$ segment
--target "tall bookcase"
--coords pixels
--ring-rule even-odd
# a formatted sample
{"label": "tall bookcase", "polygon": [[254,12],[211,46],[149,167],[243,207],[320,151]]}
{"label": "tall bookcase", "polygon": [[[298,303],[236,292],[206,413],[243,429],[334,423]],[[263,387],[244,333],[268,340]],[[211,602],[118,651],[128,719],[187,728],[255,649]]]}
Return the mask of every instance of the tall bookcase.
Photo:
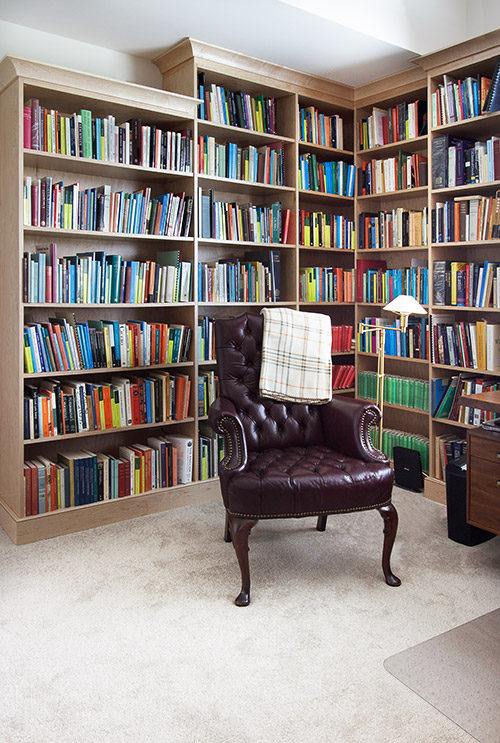
{"label": "tall bookcase", "polygon": [[[0,402],[4,429],[0,451],[2,475],[0,498],[0,523],[17,544],[87,528],[214,497],[217,489],[214,482],[199,484],[195,464],[193,484],[154,490],[133,496],[56,510],[26,517],[23,490],[23,462],[41,456],[56,460],[59,452],[69,453],[82,449],[115,454],[120,446],[146,442],[147,438],[162,433],[184,433],[196,440],[197,413],[195,399],[196,360],[193,341],[187,362],[129,369],[100,369],[31,374],[24,373],[23,328],[27,322],[44,322],[60,310],[74,311],[77,322],[91,319],[177,323],[195,328],[195,301],[164,304],[85,304],[23,303],[23,253],[55,242],[58,256],[70,256],[89,251],[101,251],[130,260],[155,260],[157,251],[180,250],[187,260],[194,260],[195,245],[192,226],[188,236],[175,238],[146,234],[136,234],[30,226],[24,224],[23,185],[26,175],[35,179],[49,176],[66,184],[78,182],[81,188],[92,188],[107,184],[115,191],[132,192],[151,187],[151,194],[178,193],[194,196],[193,174],[38,151],[23,147],[23,107],[29,99],[37,99],[46,109],[68,113],[88,108],[94,117],[114,116],[117,124],[138,117],[146,125],[153,125],[165,131],[193,130],[197,103],[192,98],[18,59],[6,57],[0,65],[1,114],[0,125],[3,256],[1,277],[2,345],[3,381]],[[116,373],[130,372],[139,376],[162,370],[186,374],[191,380],[193,390],[186,419],[170,421],[24,441],[23,410],[23,385],[49,378],[61,381],[108,381]]]}
{"label": "tall bookcase", "polygon": [[[500,240],[441,243],[431,241],[430,218],[437,202],[463,194],[495,195],[498,182],[437,189],[432,186],[432,142],[443,133],[485,140],[495,134],[500,114],[490,114],[451,124],[431,126],[431,99],[444,74],[459,79],[480,73],[490,77],[500,53],[500,31],[415,59],[412,68],[355,88],[187,38],[155,59],[163,77],[163,91],[9,57],[0,64],[0,183],[4,252],[0,299],[2,314],[2,380],[0,399],[4,429],[1,448],[0,523],[15,543],[23,543],[218,497],[218,478],[208,478],[199,468],[199,432],[206,424],[197,399],[199,376],[216,370],[214,358],[199,358],[198,328],[204,319],[233,315],[245,311],[259,313],[265,301],[209,301],[202,293],[198,265],[245,261],[248,251],[279,253],[280,296],[272,298],[284,307],[329,313],[333,325],[356,325],[363,317],[383,317],[382,302],[367,302],[357,295],[319,301],[302,294],[301,277],[306,268],[332,268],[350,272],[362,260],[384,260],[388,269],[408,267],[413,261],[429,270],[429,315],[446,311],[458,319],[472,322],[479,317],[500,321],[498,308],[449,307],[434,304],[432,278],[435,260],[490,261]],[[23,331],[25,323],[45,321],[59,309],[74,311],[77,319],[137,320],[186,324],[194,331],[188,359],[177,367],[164,369],[188,375],[192,387],[188,416],[185,420],[95,432],[25,443],[23,423],[23,387],[42,378],[108,381],[114,369],[30,375],[24,372]],[[193,483],[26,517],[23,490],[23,461],[82,449],[110,453],[121,445],[143,442],[159,432],[184,433],[194,440]],[[135,260],[153,260],[157,251],[175,249],[194,264],[191,301],[167,304],[60,305],[23,303],[23,253],[51,243],[57,244],[57,255],[69,256],[88,251],[102,251]],[[193,216],[188,236],[180,238],[24,226],[22,193],[24,176],[41,177],[46,175],[69,184],[76,181],[86,188],[109,184],[112,190],[135,191],[149,186],[153,194],[182,192],[193,197]],[[191,129],[193,137],[192,173],[181,173],[23,149],[23,105],[35,97],[47,108],[68,112],[89,108],[94,116],[114,116],[117,122],[140,118],[144,124],[172,130]],[[323,244],[313,237],[304,238],[303,214],[327,214],[353,222],[358,234],[361,215],[394,211],[428,212],[428,242],[362,250],[356,233],[355,249]],[[212,199],[242,207],[281,203],[281,218],[288,214],[288,231],[285,241],[275,234],[273,244],[209,237],[201,231],[203,197],[210,193]],[[198,139],[213,146],[231,143],[240,149],[259,148],[279,149],[285,178],[278,184],[256,182],[199,172]],[[206,85],[276,100],[275,130],[271,133],[205,120],[199,116],[198,84],[201,72]],[[360,123],[376,108],[385,110],[418,100],[427,101],[428,132],[378,147],[362,147],[359,140]],[[363,163],[396,157],[399,151],[428,158],[428,183],[383,193],[362,194]],[[385,403],[385,426],[430,438],[429,481],[437,492],[444,493],[443,481],[436,479],[435,436],[465,432],[465,424],[433,419],[430,409],[418,411],[396,403]],[[358,169],[353,196],[306,188],[299,171],[305,161],[321,165],[339,161]],[[434,363],[429,359],[386,357],[386,373],[428,382],[460,372],[458,367]],[[343,141],[333,146],[304,140],[300,109],[343,118]],[[353,348],[335,354],[334,363],[356,365],[356,372],[374,372],[377,356]],[[357,388],[338,391],[349,395],[360,392]],[[148,369],[133,369],[134,374],[149,373]]]}

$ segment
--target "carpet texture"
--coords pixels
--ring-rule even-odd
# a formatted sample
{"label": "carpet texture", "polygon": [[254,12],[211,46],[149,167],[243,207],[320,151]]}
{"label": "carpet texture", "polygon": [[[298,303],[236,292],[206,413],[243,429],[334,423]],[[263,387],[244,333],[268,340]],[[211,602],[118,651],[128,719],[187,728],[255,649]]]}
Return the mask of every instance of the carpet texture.
{"label": "carpet texture", "polygon": [[325,534],[315,531],[315,519],[260,522],[249,538],[253,604],[239,609],[232,602],[239,590],[239,571],[232,546],[222,541],[224,514],[221,502],[192,506],[16,548],[0,530],[0,741],[8,743],[316,743],[471,743],[472,737],[386,672],[382,663],[390,656],[497,608],[500,591],[500,538],[469,549],[447,539],[445,508],[420,496],[396,489],[394,500],[400,515],[400,528],[393,555],[393,569],[403,582],[399,589],[385,585],[381,564],[383,521],[375,511],[330,517]]}
{"label": "carpet texture", "polygon": [[413,691],[435,707],[482,743],[500,743],[500,609],[489,613],[389,658],[384,663],[385,668]]}

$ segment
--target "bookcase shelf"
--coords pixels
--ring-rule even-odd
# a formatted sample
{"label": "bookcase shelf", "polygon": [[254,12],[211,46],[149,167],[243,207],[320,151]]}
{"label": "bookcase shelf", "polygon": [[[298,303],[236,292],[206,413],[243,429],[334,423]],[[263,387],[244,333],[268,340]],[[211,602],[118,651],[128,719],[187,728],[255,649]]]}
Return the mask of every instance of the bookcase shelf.
{"label": "bookcase shelf", "polygon": [[160,428],[168,426],[185,424],[195,422],[193,417],[176,420],[171,420],[141,424],[130,426],[93,430],[69,434],[32,439],[24,439],[24,445],[36,445],[61,441],[70,441],[74,439],[87,438],[104,435],[108,435],[144,429],[151,429]]}
{"label": "bookcase shelf", "polygon": [[[218,497],[218,478],[200,479],[198,426],[207,420],[198,414],[195,392],[199,370],[215,370],[215,360],[198,361],[197,329],[200,316],[224,317],[246,311],[259,313],[265,302],[198,302],[198,264],[241,256],[248,250],[280,250],[282,300],[271,305],[328,313],[334,325],[356,325],[365,315],[384,316],[383,303],[299,301],[299,271],[304,267],[353,269],[359,259],[385,259],[388,268],[408,267],[413,259],[429,269],[429,295],[432,299],[432,265],[436,258],[453,260],[454,251],[468,261],[485,261],[500,240],[443,243],[375,249],[351,250],[298,244],[301,212],[321,213],[351,219],[358,234],[360,214],[401,209],[420,212],[427,207],[429,220],[435,203],[462,195],[491,194],[500,187],[500,180],[445,189],[432,189],[432,141],[441,134],[480,138],[497,134],[500,112],[433,128],[426,134],[363,150],[359,148],[359,124],[375,107],[386,108],[427,99],[428,121],[431,113],[430,97],[444,75],[491,74],[500,53],[500,30],[449,49],[419,57],[411,68],[355,88],[189,39],[180,43],[154,60],[164,77],[162,91],[9,57],[1,63],[1,93],[0,134],[2,165],[0,172],[1,214],[6,250],[1,274],[0,309],[3,320],[2,342],[5,382],[0,388],[0,406],[7,433],[0,449],[0,523],[15,542],[22,543]],[[132,441],[136,431],[141,442],[165,424],[194,438],[193,483],[28,517],[24,516],[23,459],[36,451],[56,453],[62,436],[24,442],[22,403],[24,384],[50,378],[104,380],[115,374],[132,374],[182,368],[192,381],[191,408],[195,414],[184,420],[71,435],[73,451],[81,440],[107,450]],[[23,252],[54,241],[60,256],[99,250],[121,254],[125,260],[153,260],[157,250],[181,249],[184,259],[193,261],[193,302],[109,304],[20,303]],[[24,321],[45,322],[52,311],[67,310],[87,318],[134,319],[187,324],[194,330],[189,361],[176,364],[93,369],[33,374],[25,373],[21,351]],[[111,182],[112,189],[131,192],[150,186],[153,194],[185,192],[194,199],[189,237],[31,227],[21,224],[23,176],[35,176],[52,175],[65,182],[79,181],[85,188]],[[192,172],[186,173],[23,149],[23,100],[39,98],[41,104],[60,111],[76,111],[85,106],[98,116],[114,115],[118,124],[136,117],[165,130],[192,130]],[[299,156],[312,153],[319,163],[340,160],[359,167],[364,161],[389,157],[400,151],[427,155],[429,186],[351,197],[298,188]],[[199,190],[212,188],[221,200],[260,204],[278,200],[290,213],[287,244],[200,238],[198,228]],[[198,174],[197,145],[204,135],[240,147],[284,144],[285,186],[277,186]],[[276,133],[267,133],[199,119],[198,74],[203,72],[207,83],[255,96],[262,95],[276,99]],[[399,426],[430,439],[430,463],[435,463],[434,436],[466,425],[431,417],[431,412],[387,404],[386,426]],[[320,114],[343,117],[343,143],[340,149],[301,141],[299,108],[312,107]],[[500,376],[497,372],[435,364],[427,359],[386,356],[386,370],[397,375],[427,380],[465,372]],[[434,305],[430,300],[429,313],[453,312],[457,318],[495,318],[500,309]],[[377,355],[352,349],[331,355],[355,364],[357,370],[374,371]],[[357,389],[336,390],[334,394],[355,394]]]}

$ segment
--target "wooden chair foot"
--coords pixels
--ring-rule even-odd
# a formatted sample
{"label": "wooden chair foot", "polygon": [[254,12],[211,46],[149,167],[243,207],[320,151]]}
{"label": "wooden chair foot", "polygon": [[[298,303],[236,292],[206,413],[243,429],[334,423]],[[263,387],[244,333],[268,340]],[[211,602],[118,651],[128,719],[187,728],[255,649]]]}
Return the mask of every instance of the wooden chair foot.
{"label": "wooden chair foot", "polygon": [[391,572],[390,559],[398,527],[398,515],[396,510],[392,503],[381,507],[378,510],[384,521],[384,540],[382,562],[383,571],[387,585],[395,587],[401,585],[401,580]]}
{"label": "wooden chair foot", "polygon": [[316,528],[319,531],[324,532],[326,529],[326,527],[328,515],[323,514],[318,516],[318,518]]}
{"label": "wooden chair foot", "polygon": [[248,539],[251,530],[258,520],[234,517],[229,515],[229,526],[233,544],[240,568],[242,584],[240,593],[235,600],[236,606],[247,606],[250,602],[250,576],[248,554]]}

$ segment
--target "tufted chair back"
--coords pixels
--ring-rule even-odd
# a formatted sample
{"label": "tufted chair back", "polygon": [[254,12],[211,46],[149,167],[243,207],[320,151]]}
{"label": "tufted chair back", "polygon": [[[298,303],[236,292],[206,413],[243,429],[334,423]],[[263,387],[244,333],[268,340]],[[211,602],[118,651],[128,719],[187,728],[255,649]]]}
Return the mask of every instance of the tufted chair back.
{"label": "tufted chair back", "polygon": [[215,343],[221,396],[229,399],[234,405],[244,429],[248,452],[274,448],[282,449],[294,446],[304,447],[322,444],[324,440],[323,426],[319,406],[279,402],[259,396],[259,385],[263,328],[263,317],[246,313],[237,317],[217,320],[215,331]]}

